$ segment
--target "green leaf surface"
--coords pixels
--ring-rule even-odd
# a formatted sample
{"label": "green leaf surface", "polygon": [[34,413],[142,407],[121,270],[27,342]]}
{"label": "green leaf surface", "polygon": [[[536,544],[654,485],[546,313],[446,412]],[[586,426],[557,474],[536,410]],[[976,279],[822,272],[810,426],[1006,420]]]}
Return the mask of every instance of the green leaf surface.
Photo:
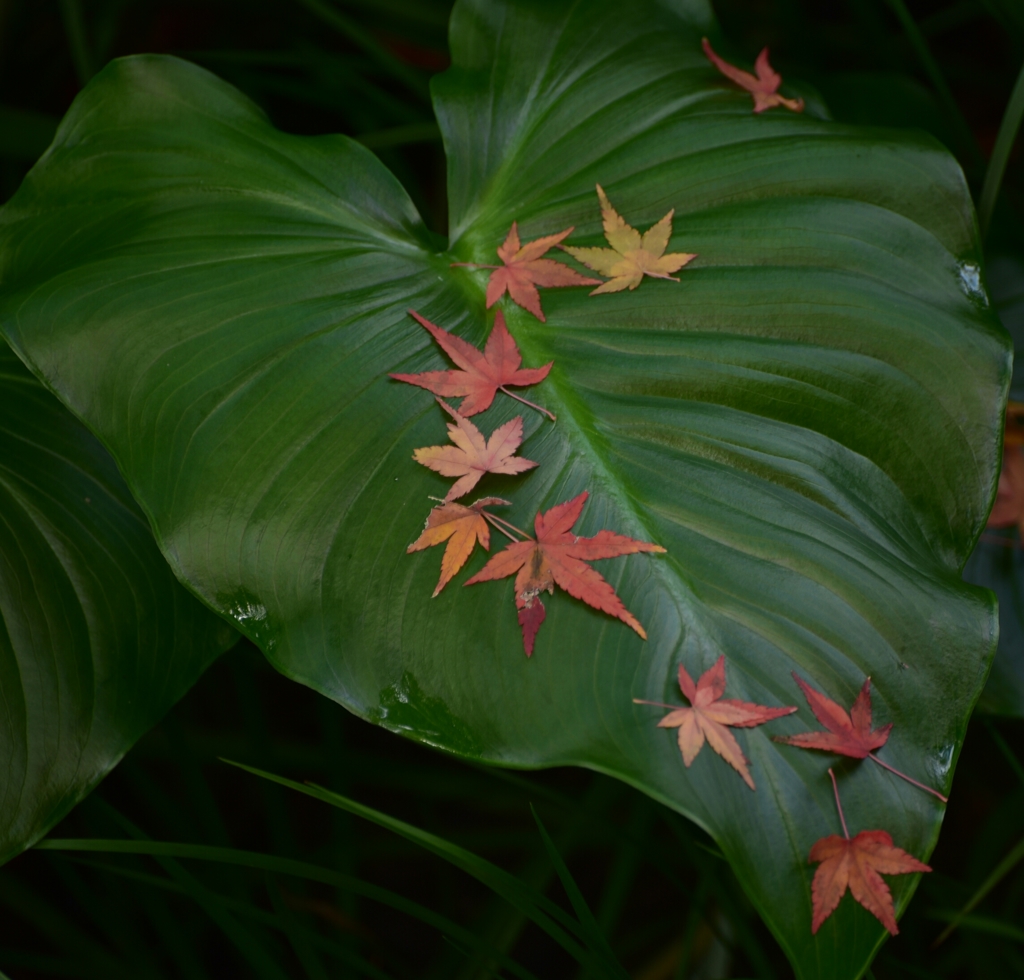
{"label": "green leaf surface", "polygon": [[[464,756],[512,766],[585,765],[619,776],[695,820],[714,836],[803,979],[859,977],[886,934],[849,896],[812,938],[809,851],[816,839],[840,830],[826,768],[837,759],[769,740],[818,727],[791,677],[793,669],[845,706],[872,676],[875,724],[895,724],[882,759],[944,792],[990,660],[997,630],[991,594],[960,582],[960,569],[985,519],[995,486],[1010,346],[984,295],[974,215],[959,167],[930,137],[844,126],[776,109],[755,117],[750,99],[709,66],[699,48],[710,19],[703,4],[591,3],[473,0],[457,4],[451,24],[452,67],[432,84],[449,163],[450,243],[441,253],[400,186],[368,150],[343,137],[301,138],[278,133],[244,97],[206,72],[170,58],[115,61],[80,95],[51,148],[0,217],[3,331],[113,451],[179,576],[255,641],[281,671],[391,729]],[[479,491],[514,501],[502,516],[527,528],[538,511],[590,490],[576,534],[607,529],[664,545],[667,555],[634,555],[597,563],[650,638],[560,592],[550,598],[532,659],[524,658],[510,580],[461,587],[486,559],[480,552],[435,600],[439,550],[405,554],[447,481],[411,461],[413,449],[444,441],[443,415],[429,394],[387,376],[450,367],[408,307],[480,347],[493,323],[483,304],[487,271],[451,267],[452,261],[490,263],[514,219],[525,240],[574,226],[571,245],[603,245],[595,182],[641,231],[675,208],[671,250],[699,253],[677,282],[646,279],[636,291],[592,297],[582,288],[542,291],[546,324],[502,300],[526,366],[555,365],[530,395],[559,416],[556,424],[526,409],[523,455],[541,464],[520,478],[486,476]],[[708,745],[687,769],[659,711],[632,698],[679,703],[678,664],[696,676],[725,653],[729,697],[801,708],[797,714],[737,734],[758,787],[753,793]],[[937,839],[942,805],[877,766],[847,760],[838,767],[850,830],[887,829],[900,847],[925,858]],[[475,421],[487,433],[523,408],[503,395]],[[910,899],[915,877],[890,879],[898,910]]]}
{"label": "green leaf surface", "polygon": [[0,342],[0,692],[0,864],[37,841],[95,786],[131,746],[189,689],[209,663],[237,637],[232,629],[179,586],[157,547],[149,528],[106,450],[29,372],[5,343]]}

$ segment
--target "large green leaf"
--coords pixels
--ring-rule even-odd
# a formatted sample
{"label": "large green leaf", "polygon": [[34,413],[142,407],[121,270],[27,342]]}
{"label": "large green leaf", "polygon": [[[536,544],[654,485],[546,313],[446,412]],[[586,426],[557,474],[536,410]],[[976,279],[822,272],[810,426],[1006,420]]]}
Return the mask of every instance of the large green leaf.
{"label": "large green leaf", "polygon": [[[440,253],[398,183],[367,150],[344,138],[282,135],[239,93],[200,69],[166,58],[114,62],[81,94],[49,151],[2,214],[3,327],[8,337],[113,451],[179,575],[253,639],[280,670],[391,729],[468,756],[520,767],[578,763],[618,775],[701,823],[718,841],[803,979],[859,976],[885,933],[850,897],[812,938],[808,851],[817,838],[840,830],[826,769],[836,758],[773,743],[769,736],[817,727],[789,674],[794,669],[846,705],[870,673],[877,721],[896,726],[882,756],[917,779],[948,788],[968,716],[987,672],[997,629],[990,593],[961,583],[959,570],[984,521],[995,484],[1009,342],[986,304],[971,202],[955,162],[930,138],[860,130],[778,110],[759,116],[699,53],[708,15],[702,4],[466,0],[452,14],[453,68],[435,80],[435,105],[448,152],[452,242]],[[405,310],[410,307],[479,345],[492,323],[482,304],[487,272],[450,268],[452,260],[490,262],[514,218],[527,239],[575,225],[573,244],[602,243],[594,182],[600,181],[631,224],[644,228],[675,207],[673,249],[700,253],[678,283],[647,279],[636,291],[591,298],[583,288],[545,291],[546,324],[506,305],[509,324],[529,366],[555,360],[549,379],[529,392],[559,415],[556,424],[527,412],[524,454],[541,465],[521,478],[486,478],[480,490],[513,499],[508,519],[527,527],[536,511],[590,489],[579,533],[606,527],[665,545],[669,552],[599,563],[651,639],[561,593],[551,598],[533,659],[524,658],[509,581],[461,588],[482,554],[435,600],[439,553],[404,553],[446,481],[411,461],[412,449],[443,440],[442,414],[427,392],[389,380],[387,372],[441,368],[446,360]],[[676,666],[699,672],[726,654],[730,697],[801,706],[799,714],[740,734],[759,788],[753,793],[709,747],[686,770],[671,732],[654,727],[659,713],[632,698],[679,702]],[[839,765],[850,829],[883,828],[916,856],[931,853],[943,814],[940,803],[869,762]],[[478,421],[486,432],[522,408],[502,395]],[[915,882],[904,875],[891,881],[901,909]]]}
{"label": "large green leaf", "polygon": [[233,630],[186,592],[174,578],[110,456],[90,433],[31,375],[5,343],[0,340],[0,692],[0,864],[39,839],[99,782],[139,737],[193,684],[208,664],[236,638]]}

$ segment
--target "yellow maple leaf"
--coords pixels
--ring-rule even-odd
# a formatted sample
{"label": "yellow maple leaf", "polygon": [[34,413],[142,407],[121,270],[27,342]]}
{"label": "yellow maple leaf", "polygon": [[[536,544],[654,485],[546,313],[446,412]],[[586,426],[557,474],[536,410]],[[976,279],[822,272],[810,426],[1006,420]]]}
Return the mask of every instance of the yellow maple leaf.
{"label": "yellow maple leaf", "polygon": [[664,253],[672,233],[673,208],[643,235],[624,221],[611,204],[599,183],[596,187],[601,206],[605,236],[611,248],[561,246],[583,264],[610,279],[592,291],[590,295],[620,291],[626,288],[636,289],[645,274],[656,278],[680,280],[669,274],[677,271],[696,257],[696,253]]}

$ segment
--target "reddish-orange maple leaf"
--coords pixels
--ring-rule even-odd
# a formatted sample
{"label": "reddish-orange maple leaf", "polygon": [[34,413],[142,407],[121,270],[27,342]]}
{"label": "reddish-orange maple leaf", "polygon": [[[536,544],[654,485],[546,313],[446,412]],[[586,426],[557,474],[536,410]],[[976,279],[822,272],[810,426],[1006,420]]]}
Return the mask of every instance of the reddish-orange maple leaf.
{"label": "reddish-orange maple leaf", "polygon": [[414,452],[414,459],[444,476],[459,478],[446,495],[444,501],[451,501],[468,493],[487,472],[511,475],[520,473],[537,466],[536,462],[513,455],[522,442],[523,418],[518,416],[496,429],[487,441],[475,425],[440,399],[436,400],[456,421],[447,425],[449,436],[454,445],[418,448]]}
{"label": "reddish-orange maple leaf", "polygon": [[813,917],[812,922],[812,935],[836,908],[848,888],[856,901],[878,918],[892,936],[898,933],[891,893],[881,874],[899,874],[932,871],[930,867],[895,845],[890,834],[882,830],[861,831],[851,840],[842,810],[833,771],[829,769],[845,837],[830,835],[820,839],[810,848],[809,863],[819,863],[812,884]]}
{"label": "reddish-orange maple leaf", "polygon": [[390,374],[394,379],[423,387],[444,398],[465,397],[459,408],[460,415],[468,418],[489,408],[498,389],[554,419],[554,415],[545,409],[509,391],[507,386],[529,386],[542,381],[550,371],[553,361],[539,368],[523,369],[518,348],[506,327],[502,313],[497,311],[494,325],[483,352],[466,342],[432,323],[410,308],[409,313],[431,334],[460,370],[434,371],[412,374]]}
{"label": "reddish-orange maple leaf", "polygon": [[635,540],[604,529],[591,538],[578,537],[570,532],[589,496],[587,491],[535,517],[536,540],[522,533],[527,540],[514,542],[490,559],[465,585],[504,578],[516,573],[515,590],[516,604],[527,657],[532,654],[536,634],[546,614],[539,596],[542,591],[552,594],[556,585],[595,608],[615,616],[630,626],[645,640],[646,634],[641,625],[624,606],[609,583],[585,562],[639,552],[665,552],[662,546]]}
{"label": "reddish-orange maple leaf", "polygon": [[551,248],[563,241],[575,229],[571,227],[557,234],[541,237],[521,246],[516,222],[513,222],[505,242],[496,251],[504,265],[500,266],[484,265],[476,263],[452,263],[453,266],[466,266],[494,269],[489,278],[486,294],[486,305],[489,309],[507,291],[514,302],[545,322],[537,286],[550,287],[600,285],[601,280],[585,277],[565,264],[540,257]]}
{"label": "reddish-orange maple leaf", "polygon": [[488,506],[510,504],[501,498],[488,497],[479,500],[468,506],[454,502],[446,502],[432,509],[420,537],[408,547],[407,554],[448,541],[442,560],[441,575],[432,597],[436,596],[459,570],[471,554],[476,543],[480,543],[485,550],[489,550],[490,531],[486,518],[491,516],[484,508]]}
{"label": "reddish-orange maple leaf", "polygon": [[815,749],[832,752],[859,759],[868,757],[894,774],[946,802],[947,798],[933,789],[911,778],[878,758],[873,752],[886,744],[893,723],[871,730],[872,714],[870,690],[870,677],[867,677],[849,713],[831,699],[816,691],[794,672],[793,677],[802,690],[815,716],[826,728],[826,732],[811,732],[790,736],[773,736],[775,741],[807,749]]}
{"label": "reddish-orange maple leaf", "polygon": [[999,477],[996,499],[986,525],[991,528],[1016,527],[1024,540],[1024,447],[1024,403],[1010,402],[1007,407],[1002,468]]}
{"label": "reddish-orange maple leaf", "polygon": [[771,68],[768,59],[768,47],[761,51],[755,63],[755,76],[728,63],[714,52],[707,38],[702,38],[702,44],[704,53],[720,72],[752,94],[754,102],[754,112],[759,113],[776,106],[783,106],[795,112],[803,112],[805,101],[801,98],[794,100],[785,98],[777,93],[783,78]]}
{"label": "reddish-orange maple leaf", "polygon": [[678,677],[680,688],[692,707],[679,707],[635,699],[635,703],[652,704],[673,709],[657,723],[660,728],[678,727],[678,742],[685,766],[689,768],[703,746],[706,739],[713,749],[739,773],[751,790],[757,789],[748,768],[749,763],[728,727],[754,727],[771,720],[798,711],[796,706],[773,708],[732,699],[723,699],[726,685],[724,654],[695,684],[683,665],[679,666]]}

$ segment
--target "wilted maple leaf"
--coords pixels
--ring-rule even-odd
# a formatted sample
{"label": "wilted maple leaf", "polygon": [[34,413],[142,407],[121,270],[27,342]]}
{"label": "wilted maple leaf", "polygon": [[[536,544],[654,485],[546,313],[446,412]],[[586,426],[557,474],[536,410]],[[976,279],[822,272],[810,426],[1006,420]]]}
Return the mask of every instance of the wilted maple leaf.
{"label": "wilted maple leaf", "polygon": [[535,636],[546,614],[539,596],[542,591],[553,593],[554,584],[595,608],[615,616],[630,626],[645,640],[646,634],[639,622],[626,609],[610,584],[585,562],[639,552],[665,552],[662,546],[635,540],[604,529],[592,538],[577,537],[570,532],[589,496],[587,491],[535,518],[536,540],[522,533],[527,540],[514,542],[490,559],[484,567],[464,584],[469,585],[503,578],[516,573],[515,590],[516,604],[527,657],[532,654]]}
{"label": "wilted maple leaf", "polygon": [[645,275],[679,282],[678,278],[670,276],[696,257],[696,253],[664,253],[672,233],[673,209],[641,236],[639,232],[626,223],[610,203],[600,184],[595,186],[601,205],[605,236],[612,248],[560,246],[583,264],[609,278],[589,295],[620,291],[626,288],[635,289]]}
{"label": "wilted maple leaf", "polygon": [[683,694],[692,707],[679,707],[635,699],[635,703],[652,704],[673,709],[657,723],[660,728],[678,727],[678,742],[685,765],[688,769],[707,740],[716,753],[737,770],[752,791],[756,788],[748,768],[749,763],[728,727],[754,727],[771,720],[798,711],[796,706],[773,708],[732,699],[723,699],[726,685],[725,670],[725,655],[719,657],[714,666],[702,674],[696,685],[682,664],[678,668],[678,681]]}
{"label": "wilted maple leaf", "polygon": [[837,703],[816,691],[794,672],[793,677],[802,690],[815,716],[826,728],[827,732],[811,732],[790,736],[773,736],[775,741],[803,748],[833,752],[858,759],[868,758],[907,781],[946,802],[947,798],[935,790],[911,778],[878,758],[873,751],[885,746],[893,723],[871,730],[872,714],[870,690],[870,677],[866,678],[849,714]]}
{"label": "wilted maple leaf", "polygon": [[497,311],[494,325],[483,352],[468,343],[437,326],[410,309],[409,313],[426,329],[461,370],[434,371],[415,374],[389,374],[392,378],[422,387],[442,397],[465,397],[459,408],[460,415],[467,417],[486,411],[498,390],[554,419],[553,413],[508,390],[507,385],[524,386],[536,384],[545,378],[551,369],[553,361],[539,368],[520,369],[521,357],[518,348],[508,331],[501,311]]}
{"label": "wilted maple leaf", "polygon": [[851,840],[840,803],[834,773],[829,769],[845,837],[830,835],[820,839],[810,848],[809,863],[819,863],[812,884],[813,917],[811,934],[815,933],[836,908],[848,888],[856,901],[878,918],[892,936],[898,934],[891,891],[879,874],[897,874],[932,871],[930,867],[895,845],[890,834],[882,830],[861,831]]}
{"label": "wilted maple leaf", "polygon": [[489,309],[507,290],[513,301],[546,323],[536,286],[550,287],[596,285],[602,281],[583,276],[565,264],[540,257],[551,248],[558,244],[573,231],[573,226],[557,234],[539,238],[521,246],[516,222],[513,222],[505,241],[496,251],[504,264],[500,266],[484,265],[476,263],[452,263],[453,266],[464,266],[494,269],[489,278],[486,294],[486,305]]}
{"label": "wilted maple leaf", "polygon": [[1024,540],[1024,448],[1024,403],[1010,402],[1007,407],[1002,468],[999,477],[996,499],[986,525],[989,529],[1016,526]]}
{"label": "wilted maple leaf", "polygon": [[802,98],[794,100],[782,97],[777,91],[782,81],[781,76],[771,68],[768,59],[769,48],[765,47],[760,53],[755,63],[755,76],[728,63],[714,52],[707,38],[702,38],[702,44],[704,53],[720,72],[752,94],[754,101],[754,112],[759,113],[776,106],[784,106],[795,112],[803,112],[805,102]]}
{"label": "wilted maple leaf", "polygon": [[487,441],[475,425],[440,399],[439,404],[455,418],[455,424],[448,423],[449,438],[455,445],[418,448],[413,454],[416,461],[447,477],[460,477],[445,496],[445,501],[451,501],[468,493],[486,472],[511,475],[520,473],[537,466],[538,463],[513,455],[522,442],[523,418],[518,416],[496,429]]}
{"label": "wilted maple leaf", "polygon": [[442,559],[441,574],[432,597],[436,596],[465,563],[478,540],[485,550],[489,550],[490,532],[486,517],[491,516],[483,509],[488,506],[509,505],[509,501],[487,496],[467,506],[454,502],[446,502],[432,509],[420,537],[407,548],[407,554],[449,541]]}

